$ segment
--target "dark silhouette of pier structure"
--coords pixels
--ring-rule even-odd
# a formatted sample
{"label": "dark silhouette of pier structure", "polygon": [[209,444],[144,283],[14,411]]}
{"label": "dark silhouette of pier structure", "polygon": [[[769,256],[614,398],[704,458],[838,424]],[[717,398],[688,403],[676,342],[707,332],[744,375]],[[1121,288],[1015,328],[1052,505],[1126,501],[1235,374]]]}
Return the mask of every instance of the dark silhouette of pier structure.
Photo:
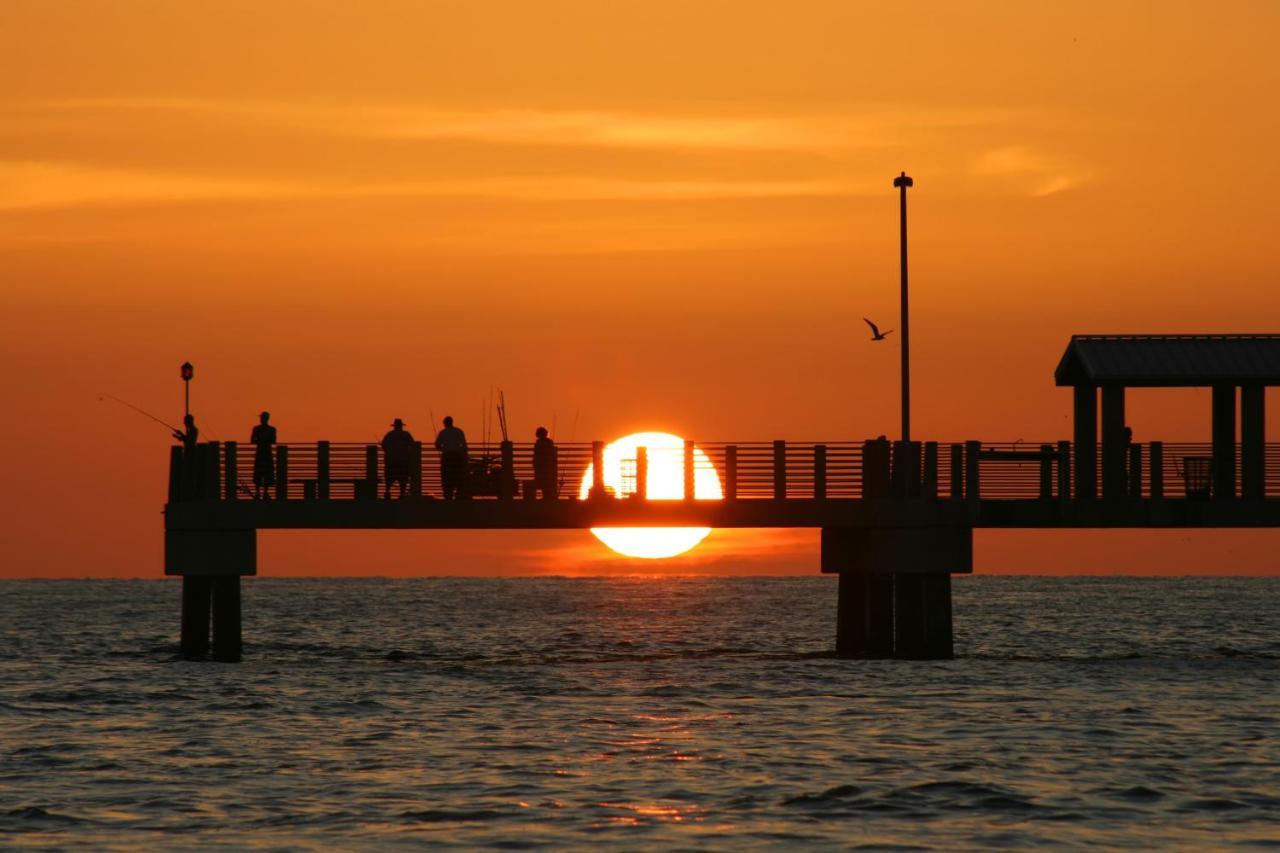
{"label": "dark silhouette of pier structure", "polygon": [[[685,499],[648,499],[645,474],[657,450],[638,453],[634,473],[621,495],[605,489],[602,441],[559,446],[559,466],[566,485],[557,500],[522,498],[520,484],[532,479],[531,446],[502,442],[493,456],[508,484],[491,497],[442,501],[436,450],[416,444],[407,496],[399,500],[380,499],[380,448],[374,444],[322,442],[276,446],[277,492],[271,500],[248,500],[241,473],[252,469],[254,448],[231,442],[172,448],[165,535],[165,573],[183,576],[181,645],[187,657],[241,658],[241,576],[257,574],[256,531],[267,529],[560,529],[601,527],[700,526],[731,528],[820,528],[822,572],[839,574],[835,651],[847,657],[945,659],[953,655],[951,575],[973,571],[973,531],[977,528],[1216,528],[1280,526],[1280,445],[1265,444],[1265,387],[1280,385],[1280,335],[1074,336],[1055,371],[1058,385],[1074,388],[1074,440],[1033,443],[894,441],[696,443],[688,441],[680,452]],[[1125,389],[1135,387],[1211,387],[1212,443],[1131,442],[1125,419]],[[694,499],[694,483],[698,466],[713,465],[723,488],[723,500]],[[589,497],[580,500],[578,487],[589,465],[595,465]]]}

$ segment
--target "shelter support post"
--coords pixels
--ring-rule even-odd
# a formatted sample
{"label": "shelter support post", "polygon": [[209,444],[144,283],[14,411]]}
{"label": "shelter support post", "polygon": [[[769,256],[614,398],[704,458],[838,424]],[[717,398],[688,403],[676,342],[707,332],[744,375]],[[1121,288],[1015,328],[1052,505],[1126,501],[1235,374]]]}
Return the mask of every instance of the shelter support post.
{"label": "shelter support post", "polygon": [[1217,385],[1212,388],[1212,456],[1213,498],[1218,499],[1233,499],[1236,493],[1235,448],[1236,422],[1236,390],[1234,386]]}
{"label": "shelter support post", "polygon": [[1150,490],[1150,497],[1154,500],[1164,499],[1164,449],[1163,442],[1154,441],[1149,444]]}
{"label": "shelter support post", "polygon": [[1104,499],[1116,499],[1126,496],[1126,458],[1127,454],[1125,436],[1125,388],[1118,385],[1104,385],[1102,389],[1102,493]]}
{"label": "shelter support post", "polygon": [[1097,398],[1096,387],[1089,385],[1076,385],[1074,389],[1074,412],[1075,478],[1075,497],[1079,499],[1094,499],[1097,495],[1096,461],[1097,457]]}
{"label": "shelter support post", "polygon": [[1266,490],[1265,475],[1265,388],[1259,385],[1242,386],[1240,407],[1241,423],[1241,497],[1252,500],[1264,499]]}

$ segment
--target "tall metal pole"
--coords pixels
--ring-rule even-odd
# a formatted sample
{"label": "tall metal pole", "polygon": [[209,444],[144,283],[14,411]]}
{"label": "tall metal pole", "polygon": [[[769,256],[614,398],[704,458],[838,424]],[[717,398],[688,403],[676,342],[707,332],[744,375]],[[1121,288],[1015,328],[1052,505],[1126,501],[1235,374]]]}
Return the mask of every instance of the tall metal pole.
{"label": "tall metal pole", "polygon": [[893,186],[900,189],[900,265],[901,269],[900,300],[901,366],[901,436],[903,441],[910,441],[910,356],[909,333],[908,270],[907,228],[907,189],[913,186],[913,180],[903,171],[893,182]]}
{"label": "tall metal pole", "polygon": [[189,362],[184,362],[180,368],[180,377],[184,383],[184,422],[186,416],[190,414],[189,407],[189,398],[190,382],[193,377],[194,373],[193,365]]}

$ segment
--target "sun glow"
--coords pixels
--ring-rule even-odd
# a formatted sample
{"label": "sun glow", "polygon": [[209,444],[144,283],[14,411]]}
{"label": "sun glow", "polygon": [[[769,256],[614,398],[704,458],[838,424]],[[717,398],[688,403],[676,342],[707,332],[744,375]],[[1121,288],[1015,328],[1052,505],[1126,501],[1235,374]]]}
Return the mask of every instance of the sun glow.
{"label": "sun glow", "polygon": [[[606,490],[616,498],[625,498],[637,492],[636,465],[638,448],[645,447],[648,462],[647,497],[654,500],[677,500],[683,498],[683,456],[684,440],[679,436],[658,432],[643,432],[625,436],[606,446],[603,453],[603,479]],[[641,527],[637,528],[593,528],[592,533],[609,548],[626,556],[653,559],[672,557],[685,552],[699,544],[710,532],[710,528]],[[701,501],[723,499],[721,484],[714,466],[704,452],[694,448],[694,496]],[[580,486],[579,497],[585,499],[589,496],[594,474],[594,466],[588,466]]]}

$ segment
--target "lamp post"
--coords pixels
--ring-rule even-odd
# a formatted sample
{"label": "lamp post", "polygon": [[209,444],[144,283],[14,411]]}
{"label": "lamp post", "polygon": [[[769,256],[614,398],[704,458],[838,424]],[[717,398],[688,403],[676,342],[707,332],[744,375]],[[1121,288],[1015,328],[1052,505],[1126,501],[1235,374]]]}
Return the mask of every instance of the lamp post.
{"label": "lamp post", "polygon": [[903,171],[893,182],[893,186],[900,190],[900,267],[901,271],[900,288],[901,380],[901,437],[903,441],[910,441],[910,359],[909,336],[908,271],[907,228],[907,189],[913,186],[913,180]]}
{"label": "lamp post", "polygon": [[189,397],[190,382],[193,377],[193,365],[189,362],[184,362],[180,368],[180,374],[181,378],[184,382],[184,419],[189,413],[189,405],[190,395]]}

